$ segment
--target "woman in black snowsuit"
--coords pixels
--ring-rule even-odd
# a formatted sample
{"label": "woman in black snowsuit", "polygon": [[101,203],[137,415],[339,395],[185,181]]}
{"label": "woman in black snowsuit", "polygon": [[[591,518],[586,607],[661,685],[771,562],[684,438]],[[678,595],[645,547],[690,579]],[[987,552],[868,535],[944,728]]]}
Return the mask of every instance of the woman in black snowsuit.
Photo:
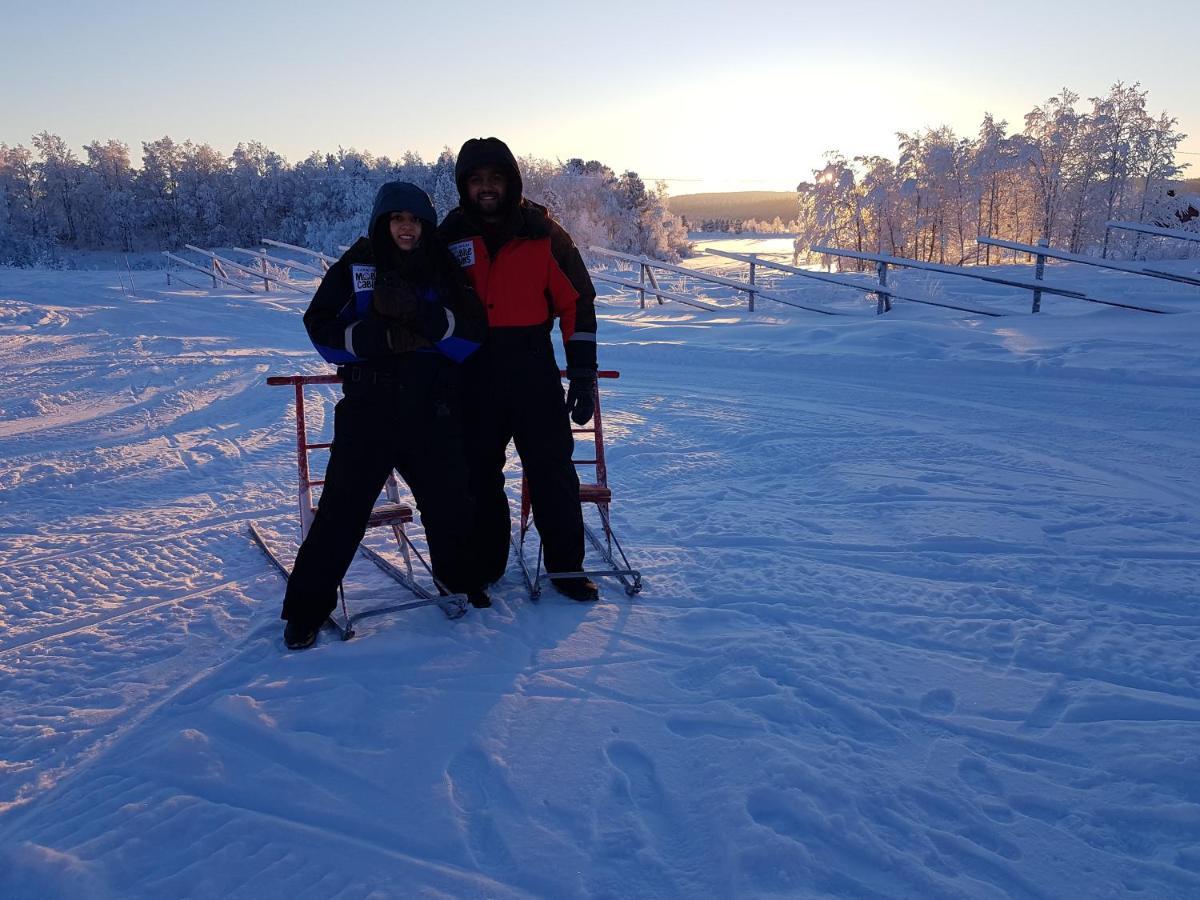
{"label": "woman in black snowsuit", "polygon": [[336,404],[333,442],[318,509],[296,559],[284,598],[285,642],[292,650],[310,646],[336,602],[337,589],[365,532],[367,520],[390,472],[396,469],[414,494],[426,535],[433,573],[451,592],[465,592],[476,605],[485,605],[486,594],[474,573],[468,546],[472,512],[462,441],[458,363],[477,349],[486,331],[486,318],[479,300],[453,258],[435,236],[436,214],[427,194],[405,181],[383,184],[376,197],[367,238],[359,239],[326,273],[303,319],[311,340],[325,359],[339,365],[344,397]]}

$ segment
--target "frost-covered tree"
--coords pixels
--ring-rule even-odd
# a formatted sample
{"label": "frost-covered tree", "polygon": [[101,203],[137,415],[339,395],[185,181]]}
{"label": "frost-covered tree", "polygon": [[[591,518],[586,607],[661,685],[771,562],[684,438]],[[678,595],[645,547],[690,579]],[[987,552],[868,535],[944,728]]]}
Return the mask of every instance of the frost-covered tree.
{"label": "frost-covered tree", "polygon": [[545,206],[570,234],[581,249],[594,245],[620,251],[676,260],[690,249],[681,220],[668,210],[664,185],[659,184],[651,191],[636,172],[628,171],[618,177],[611,168],[598,161],[573,158],[562,164],[527,158],[520,161],[526,197]]}
{"label": "frost-covered tree", "polygon": [[52,261],[56,239],[46,231],[43,219],[38,175],[31,150],[21,145],[12,148],[0,142],[0,265],[35,265]]}
{"label": "frost-covered tree", "polygon": [[1065,88],[1060,93],[1026,114],[1024,135],[1027,141],[1029,165],[1036,184],[1040,218],[1039,237],[1050,238],[1054,233],[1066,189],[1071,159],[1076,153],[1082,119],[1073,107],[1079,96]]}
{"label": "frost-covered tree", "polygon": [[140,215],[139,225],[145,238],[161,249],[179,246],[181,220],[178,205],[178,191],[184,156],[183,148],[167,135],[157,141],[143,142],[142,166],[135,183]]}
{"label": "frost-covered tree", "polygon": [[[1138,82],[1131,86],[1116,82],[1106,97],[1092,98],[1094,126],[1098,132],[1101,149],[1101,164],[1106,182],[1105,199],[1105,218],[1110,221],[1118,211],[1124,198],[1133,170],[1133,159],[1137,138],[1145,117],[1145,103],[1148,92],[1140,91]],[[1106,229],[1103,252],[1108,253],[1108,233]]]}
{"label": "frost-covered tree", "polygon": [[[453,151],[447,146],[431,164],[416,153],[408,150],[395,160],[350,148],[324,154],[314,152],[294,166],[259,141],[242,142],[227,157],[207,143],[179,142],[168,136],[142,144],[141,167],[134,169],[127,146],[118,141],[94,141],[86,146],[86,162],[81,162],[61,138],[44,131],[33,138],[34,151],[0,144],[0,264],[36,265],[51,259],[56,248],[137,250],[174,249],[188,242],[212,247],[244,246],[272,236],[332,253],[362,235],[377,189],[388,180],[408,180],[429,192],[440,215],[458,204]],[[555,162],[531,159],[520,160],[528,197],[547,203],[582,247],[598,244],[675,259],[689,247],[682,221],[669,213],[661,186],[650,190],[634,171],[619,177],[598,161]]]}
{"label": "frost-covered tree", "polygon": [[[1093,98],[1091,111],[1078,108],[1079,96],[1067,89],[1029,111],[1022,133],[1008,136],[1006,124],[986,115],[975,138],[959,138],[947,127],[898,134],[898,161],[859,156],[849,165],[837,154],[797,190],[799,243],[836,242],[840,247],[870,247],[923,260],[992,262],[1015,254],[975,243],[975,236],[1001,237],[1031,245],[1039,238],[1076,252],[1097,251],[1107,242],[1105,223],[1112,218],[1134,218],[1146,221],[1173,216],[1173,181],[1181,173],[1174,156],[1181,138],[1176,121],[1165,112],[1156,120],[1145,114],[1146,92],[1117,82],[1106,96]],[[1138,250],[1139,240],[1133,237],[1115,238],[1122,251]]]}
{"label": "frost-covered tree", "polygon": [[[971,176],[977,193],[976,216],[976,231],[978,235],[994,237],[1000,224],[1004,181],[1015,165],[1016,155],[1012,140],[1007,135],[1007,122],[1003,120],[997,122],[990,113],[985,113],[976,138],[971,163]],[[983,249],[984,264],[990,264],[993,248],[986,244]]]}
{"label": "frost-covered tree", "polygon": [[431,195],[436,212],[440,220],[451,210],[458,206],[459,200],[459,195],[454,173],[456,160],[456,155],[447,145],[442,151],[433,167],[433,188]]}
{"label": "frost-covered tree", "polygon": [[222,204],[224,209],[225,225],[234,242],[240,244],[254,243],[276,232],[290,207],[294,185],[285,159],[260,142],[252,141],[238,144],[228,160]]}
{"label": "frost-covered tree", "polygon": [[[1144,180],[1137,217],[1138,222],[1145,222],[1149,210],[1158,225],[1166,216],[1160,215],[1176,204],[1171,203],[1167,180],[1180,174],[1183,168],[1175,163],[1175,152],[1178,144],[1187,136],[1175,130],[1178,120],[1164,112],[1155,120],[1147,118],[1144,127],[1138,131],[1136,142],[1136,173]],[[1136,234],[1133,255],[1137,259],[1142,243],[1142,234]]]}
{"label": "frost-covered tree", "polygon": [[73,243],[77,240],[77,193],[81,176],[81,165],[62,137],[43,131],[33,137],[32,142],[42,160],[34,166],[39,175],[44,201],[44,217],[47,224],[62,242]]}
{"label": "frost-covered tree", "polygon": [[177,239],[213,246],[228,246],[231,236],[223,214],[222,201],[227,185],[227,159],[208,144],[195,145],[188,141],[181,146],[180,164],[175,191],[175,202],[179,222]]}
{"label": "frost-covered tree", "polygon": [[128,251],[133,250],[137,220],[134,193],[135,174],[127,145],[119,141],[110,140],[104,143],[94,141],[85,147],[87,160],[78,191],[80,215],[80,244],[86,247]]}

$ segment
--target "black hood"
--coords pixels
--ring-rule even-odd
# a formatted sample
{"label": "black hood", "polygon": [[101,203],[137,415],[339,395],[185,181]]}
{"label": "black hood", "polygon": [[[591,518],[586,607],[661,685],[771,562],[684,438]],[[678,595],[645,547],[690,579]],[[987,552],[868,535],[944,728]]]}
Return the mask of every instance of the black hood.
{"label": "black hood", "polygon": [[423,222],[419,247],[427,247],[432,240],[437,224],[436,212],[428,195],[420,187],[408,182],[394,181],[383,184],[377,193],[373,206],[368,234],[375,259],[377,264],[387,265],[388,261],[394,261],[401,253],[392,239],[388,227],[388,219],[392,213],[408,212]]}
{"label": "black hood", "polygon": [[472,170],[487,165],[494,165],[506,171],[509,179],[509,184],[504,204],[510,209],[519,206],[523,195],[523,184],[517,161],[508,146],[496,137],[468,139],[463,145],[457,157],[455,168],[455,177],[461,204],[465,207],[469,205],[465,185],[466,178]]}

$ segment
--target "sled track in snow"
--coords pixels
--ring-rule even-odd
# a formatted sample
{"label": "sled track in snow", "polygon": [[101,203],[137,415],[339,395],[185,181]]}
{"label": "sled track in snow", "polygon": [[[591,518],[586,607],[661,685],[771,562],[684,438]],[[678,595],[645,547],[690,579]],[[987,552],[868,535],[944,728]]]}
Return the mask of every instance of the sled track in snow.
{"label": "sled track in snow", "polygon": [[111,615],[99,616],[65,622],[60,627],[44,631],[38,635],[10,643],[0,645],[0,655],[41,643],[59,639],[137,614],[163,606],[196,600],[217,592],[225,588],[236,587],[262,580],[256,576],[221,582],[177,597],[137,603]]}
{"label": "sled track in snow", "polygon": [[193,526],[174,530],[167,534],[130,537],[116,540],[102,541],[92,545],[49,551],[41,555],[28,555],[8,561],[6,565],[14,569],[67,559],[93,553],[106,553],[123,548],[144,545],[176,543],[180,538],[197,536],[207,532],[227,529],[231,534],[239,530],[227,526],[237,526],[266,517],[282,516],[292,513],[292,508],[280,508],[276,509],[252,510],[218,517]]}
{"label": "sled track in snow", "polygon": [[[261,651],[253,637],[266,637],[267,629],[261,628],[247,635],[248,645],[193,672],[179,683],[148,702],[144,702],[112,724],[102,736],[86,746],[67,762],[63,762],[60,767],[61,778],[54,781],[52,788],[56,790],[85,772],[91,763],[103,757],[105,750],[119,741],[129,731],[181,696],[207,680],[217,680],[224,676],[225,666],[240,658],[251,656]],[[29,802],[32,797],[18,795],[16,799],[6,802],[0,797],[0,816]],[[21,818],[18,814],[4,823],[4,830],[10,831],[20,825]],[[85,626],[77,630],[87,630]]]}

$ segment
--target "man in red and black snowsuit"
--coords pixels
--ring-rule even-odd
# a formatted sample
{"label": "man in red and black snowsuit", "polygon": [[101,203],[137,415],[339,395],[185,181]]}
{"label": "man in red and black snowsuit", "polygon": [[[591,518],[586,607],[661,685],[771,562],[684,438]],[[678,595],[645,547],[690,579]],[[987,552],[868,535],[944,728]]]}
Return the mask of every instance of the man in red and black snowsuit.
{"label": "man in red and black snowsuit", "polygon": [[[583,262],[569,235],[537,204],[523,198],[523,182],[514,155],[499,138],[468,139],[457,157],[455,173],[461,204],[444,219],[439,233],[470,278],[488,314],[488,333],[483,347],[464,364],[465,443],[476,510],[473,547],[481,575],[489,582],[499,579],[507,566],[511,525],[503,472],[509,439],[514,439],[529,486],[534,519],[543,544],[546,572],[579,573],[583,568],[584,536],[578,477],[572,462],[573,440],[569,419],[582,426],[593,417],[596,370],[595,291]],[[576,600],[597,600],[597,586],[584,575],[552,579],[557,590]],[[571,385],[565,400],[551,338],[553,319],[558,317]]]}

